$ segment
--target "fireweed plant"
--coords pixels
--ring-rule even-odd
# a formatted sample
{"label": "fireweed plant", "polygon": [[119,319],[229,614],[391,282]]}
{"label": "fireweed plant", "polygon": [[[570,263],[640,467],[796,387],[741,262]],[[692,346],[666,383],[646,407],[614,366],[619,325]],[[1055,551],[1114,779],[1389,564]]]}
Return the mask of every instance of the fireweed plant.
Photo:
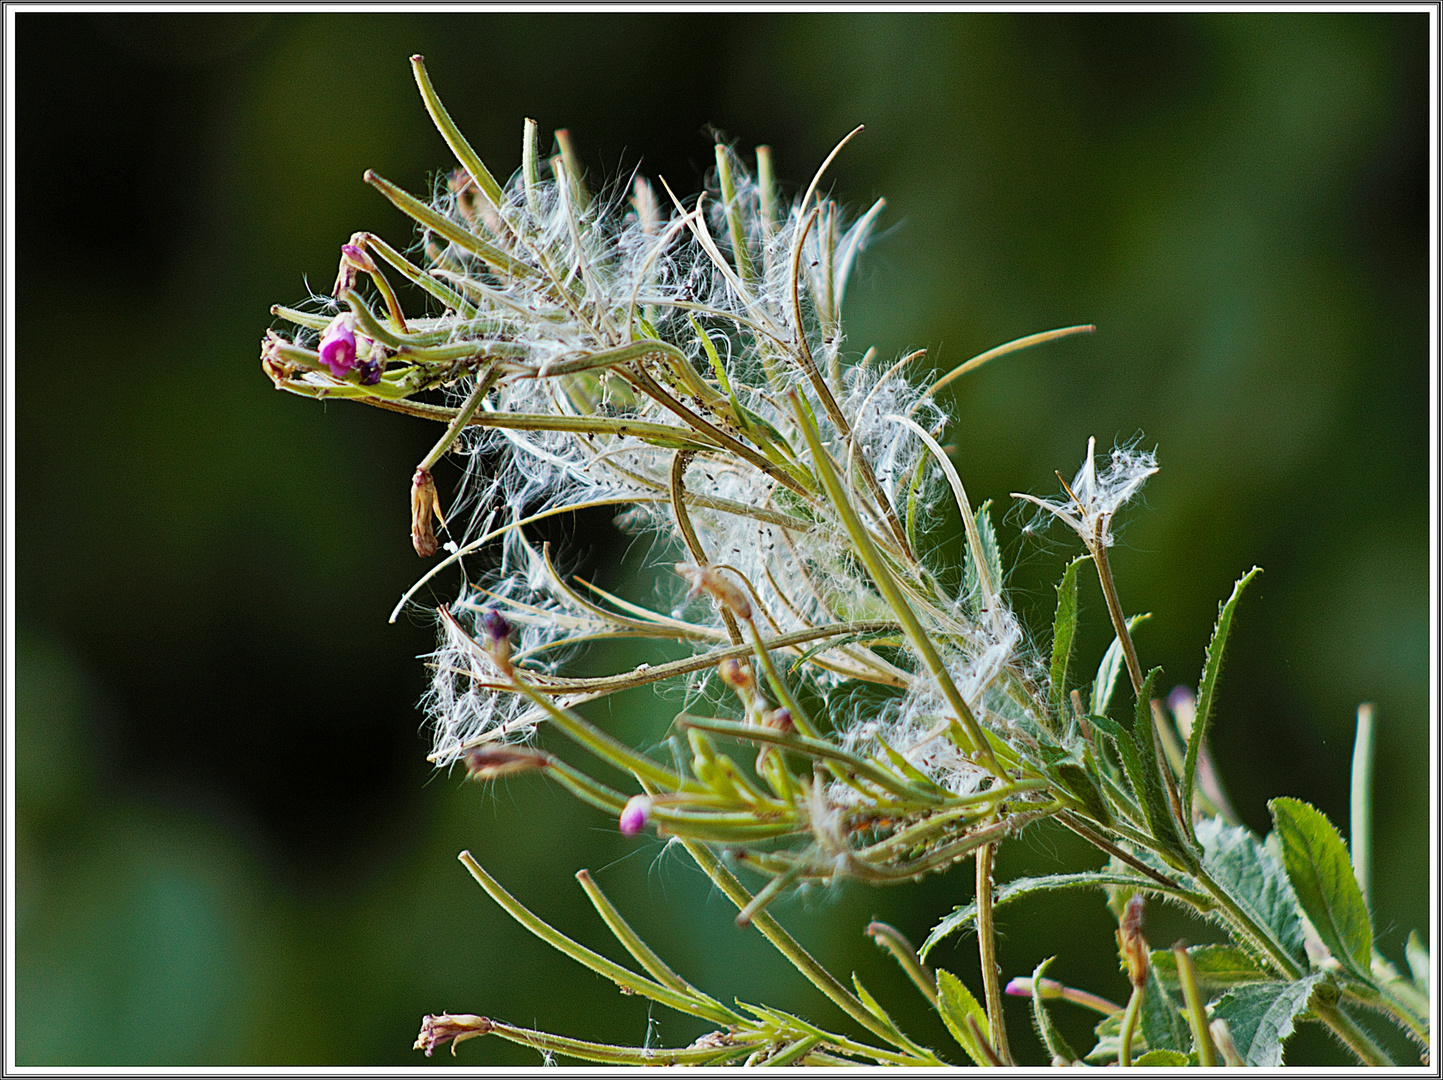
{"label": "fireweed plant", "polygon": [[[1082,550],[1060,580],[1049,646],[1034,646],[1007,601],[1005,572],[986,503],[975,508],[939,441],[949,420],[937,391],[991,358],[1092,327],[1067,327],[999,346],[932,380],[916,378],[921,352],[888,363],[844,353],[841,312],[848,275],[884,204],[849,222],[814,179],[797,201],[782,203],[764,146],[751,176],[728,146],[716,146],[715,189],[687,203],[641,179],[611,198],[587,190],[564,131],[549,162],[539,158],[536,124],[526,121],[520,172],[503,187],[456,129],[416,56],[411,61],[427,110],[461,165],[424,202],[369,171],[364,178],[420,227],[408,253],[364,231],[343,245],[333,296],[272,312],[299,329],[266,335],[262,366],[277,388],[318,399],[347,398],[424,419],[443,430],[412,479],[412,541],[420,556],[447,552],[403,598],[397,612],[441,569],[485,550],[492,567],[443,609],[427,706],[435,725],[434,762],[482,780],[540,772],[614,819],[628,837],[649,829],[683,847],[739,912],[858,1027],[845,1035],[761,1004],[718,1001],[666,965],[583,870],[577,879],[634,965],[628,968],[563,935],[516,899],[465,851],[459,859],[494,901],[534,935],[621,987],[716,1026],[690,1046],[672,1049],[596,1044],[475,1015],[426,1016],[416,1046],[425,1051],[488,1033],[555,1055],[613,1064],[1013,1064],[1003,1019],[1004,995],[1025,997],[1052,1063],[1276,1065],[1297,1022],[1322,1022],[1365,1064],[1393,1063],[1358,1020],[1369,1009],[1396,1023],[1428,1053],[1428,953],[1414,934],[1404,975],[1375,949],[1368,900],[1372,711],[1360,709],[1350,847],[1321,812],[1293,798],[1271,802],[1274,830],[1264,841],[1238,823],[1207,747],[1223,654],[1250,569],[1222,605],[1197,686],[1159,700],[1160,671],[1145,669],[1108,563],[1116,514],[1158,468],[1153,453],[1132,445],[1098,460],[1090,440],[1081,469],[1050,498],[1016,494],[1078,535]],[[866,928],[936,1009],[961,1050],[915,1043],[854,976],[849,985],[820,966],[766,909],[803,882],[909,883],[970,858],[976,866],[976,900],[945,915],[918,950],[885,923]],[[1041,891],[1102,890],[1118,919],[1118,951],[1133,990],[1121,1005],[1047,979],[1047,964],[1005,984],[995,956],[994,908]],[[550,550],[529,541],[524,527],[542,518],[597,506],[621,507],[626,526],[652,536],[674,565],[674,608],[640,606],[561,572]],[[582,717],[576,705],[665,680],[683,686],[687,705],[655,745],[631,748]],[[1095,870],[997,882],[993,871],[998,845],[1049,818],[1087,839],[1105,860]],[[622,637],[682,643],[691,655],[597,678],[567,675],[565,662],[587,644]],[[1228,943],[1152,950],[1141,929],[1145,897],[1181,905],[1227,932]],[[1116,637],[1092,675],[1074,661],[1079,573],[1097,573]],[[940,940],[965,929],[978,939],[984,1001],[926,958]],[[533,740],[543,723],[631,781],[619,790]],[[1095,1046],[1079,1054],[1056,1033],[1048,1008],[1074,1006],[1100,1013]],[[935,527],[945,499],[956,503],[967,539],[961,568],[941,564]],[[468,460],[464,483],[445,515],[430,469],[447,452]],[[433,315],[403,312],[394,277],[428,294]]]}

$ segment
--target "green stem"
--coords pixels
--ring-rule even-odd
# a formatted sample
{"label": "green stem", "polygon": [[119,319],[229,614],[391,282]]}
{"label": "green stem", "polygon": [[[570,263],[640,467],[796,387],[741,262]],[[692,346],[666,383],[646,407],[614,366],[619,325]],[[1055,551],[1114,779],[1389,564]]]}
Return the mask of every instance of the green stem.
{"label": "green stem", "polygon": [[993,1045],[1006,1066],[1015,1066],[1010,1050],[1005,1024],[1000,976],[1002,971],[997,957],[995,927],[993,920],[993,869],[996,844],[988,843],[978,849],[976,857],[976,886],[978,941],[986,1004]]}
{"label": "green stem", "polygon": [[501,187],[452,120],[431,84],[422,55],[413,55],[410,59],[416,81],[426,107],[439,131],[459,161],[470,174],[479,189],[498,212],[504,211],[505,201]]}
{"label": "green stem", "polygon": [[723,720],[695,717],[682,713],[676,721],[678,725],[790,750],[815,758],[839,763],[846,769],[865,777],[899,797],[932,806],[948,802],[945,797],[921,790],[874,763],[838,748],[823,740],[804,734],[792,734],[769,728]]}
{"label": "green stem", "polygon": [[1395,1067],[1395,1063],[1357,1023],[1340,1006],[1318,1002],[1316,996],[1311,1005],[1314,1015],[1330,1029],[1359,1059],[1365,1065],[1371,1067]]}
{"label": "green stem", "polygon": [[793,1043],[784,1050],[760,1063],[761,1067],[782,1067],[791,1066],[803,1058],[819,1044],[823,1041],[821,1036],[809,1035]]}
{"label": "green stem", "polygon": [[722,1064],[767,1045],[767,1040],[756,1038],[721,1047],[671,1049],[652,1049],[591,1042],[513,1026],[496,1021],[489,1021],[486,1032],[529,1047],[583,1060],[617,1065],[640,1066],[702,1065]]}
{"label": "green stem", "polygon": [[936,977],[924,964],[909,941],[895,928],[883,922],[874,921],[867,926],[865,933],[890,953],[935,1009],[938,999]]}
{"label": "green stem", "polygon": [[1141,1010],[1141,1006],[1144,995],[1142,987],[1136,985],[1133,989],[1121,1021],[1119,1037],[1119,1053],[1118,1066],[1129,1068],[1132,1064],[1132,1045],[1134,1034]]}
{"label": "green stem", "polygon": [[796,699],[776,667],[754,621],[746,620],[755,652],[764,675],[777,697],[781,705],[788,709],[794,725],[804,738],[819,741],[819,734],[806,711]]}
{"label": "green stem", "polygon": [[1430,1030],[1427,1015],[1419,1012],[1391,990],[1387,983],[1381,983],[1376,987],[1378,998],[1364,998],[1346,989],[1343,992],[1346,999],[1361,1005],[1380,1010],[1390,1016],[1407,1029],[1409,1034],[1423,1046],[1431,1046]]}
{"label": "green stem", "polygon": [[458,858],[476,880],[498,905],[525,928],[554,948],[627,990],[637,993],[682,1012],[711,1019],[710,1010],[690,996],[636,974],[569,938],[541,919],[519,902],[486,872],[468,851],[462,851]]}
{"label": "green stem", "polygon": [[1105,547],[1100,539],[1088,546],[1096,567],[1112,621],[1123,650],[1129,673],[1136,695],[1141,693],[1144,681],[1139,659],[1116,590]]}
{"label": "green stem", "polygon": [[1267,956],[1278,972],[1289,980],[1299,979],[1305,973],[1299,965],[1268,932],[1257,923],[1207,871],[1205,867],[1198,865],[1193,874],[1194,878],[1217,903],[1227,920],[1232,923],[1235,934],[1250,941]]}
{"label": "green stem", "polygon": [[847,493],[821,441],[816,425],[803,408],[800,396],[794,390],[788,394],[818,475],[857,552],[877,587],[897,617],[961,724],[966,742],[964,749],[981,755],[994,776],[1001,778],[1005,776],[972,711],[965,701],[932,642],[903,594],[901,589],[850,503]]}
{"label": "green stem", "polygon": [[667,769],[591,725],[569,709],[564,709],[537,692],[527,683],[516,680],[511,685],[548,713],[557,727],[574,740],[600,758],[621,769],[663,787],[674,790],[680,786],[680,779]]}
{"label": "green stem", "polygon": [[1184,943],[1180,942],[1174,945],[1173,950],[1179,978],[1179,982],[1201,1067],[1211,1068],[1217,1066],[1217,1051],[1209,1031],[1205,1005],[1199,990],[1194,966]]}
{"label": "green stem", "polygon": [[498,364],[493,361],[484,372],[478,375],[474,389],[447,427],[445,432],[418,466],[418,470],[429,470],[453,445],[461,430],[469,421],[498,379],[500,374]]}
{"label": "green stem", "polygon": [[700,991],[674,972],[641,938],[601,890],[587,870],[583,869],[575,874],[591,902],[616,937],[633,957],[654,979],[679,993],[687,995],[714,1007],[714,1018],[718,1023],[741,1025],[746,1021],[741,1015],[727,1008]]}
{"label": "green stem", "polygon": [[[933,1054],[898,1036],[867,1010],[863,1003],[823,967],[769,914],[763,911],[756,914],[751,922],[787,960],[827,997],[864,1028],[886,1042],[903,1049],[911,1060],[920,1058],[923,1064],[942,1065]],[[708,849],[697,843],[682,838],[682,845],[717,886],[741,910],[753,897]]]}

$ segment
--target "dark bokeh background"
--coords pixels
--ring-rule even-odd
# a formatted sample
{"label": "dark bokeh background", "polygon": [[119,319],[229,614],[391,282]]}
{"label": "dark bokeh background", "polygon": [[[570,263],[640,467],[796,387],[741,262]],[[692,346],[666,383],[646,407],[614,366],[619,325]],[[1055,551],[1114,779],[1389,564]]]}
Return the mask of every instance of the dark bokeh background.
{"label": "dark bokeh background", "polygon": [[[406,57],[421,51],[449,108],[498,174],[517,167],[522,117],[572,130],[594,180],[635,167],[694,191],[711,161],[711,133],[775,147],[780,174],[800,187],[842,133],[868,125],[831,172],[836,194],[859,209],[883,193],[890,204],[851,293],[851,345],[893,355],[922,344],[945,366],[1019,335],[1070,323],[1096,322],[1099,333],[1009,357],[956,385],[955,457],[975,499],[1055,490],[1054,468],[1071,475],[1090,435],[1156,443],[1162,465],[1114,556],[1125,605],[1155,612],[1138,645],[1175,682],[1194,683],[1219,600],[1251,564],[1264,566],[1239,615],[1213,743],[1240,812],[1258,830],[1279,793],[1312,800],[1345,829],[1354,708],[1364,699],[1379,705],[1377,921],[1382,949],[1397,962],[1408,930],[1425,927],[1430,875],[1428,624],[1428,16],[1421,14],[619,15],[25,14],[16,17],[17,304],[16,1051],[20,1064],[419,1064],[410,1044],[424,1012],[471,1011],[597,1039],[683,1044],[703,1030],[576,968],[510,924],[454,862],[466,846],[525,902],[595,947],[620,955],[571,878],[585,865],[677,968],[706,988],[846,1023],[761,942],[685,861],[532,780],[486,790],[429,771],[417,710],[431,628],[385,615],[422,568],[407,543],[407,479],[434,433],[396,415],[276,394],[257,366],[269,306],[330,286],[339,244],[360,227],[406,243],[407,222],[359,180],[368,166],[419,192],[449,160],[417,97]],[[837,973],[859,975],[918,1036],[959,1057],[920,1000],[860,931],[880,916],[919,940],[939,915],[970,896],[969,868],[885,892],[850,886],[781,903],[782,920]],[[1076,894],[1003,912],[1003,961],[1010,976],[1057,952],[1056,976],[1115,997],[1124,994],[1101,898]],[[1020,606],[1040,628],[1071,545],[1062,534],[1023,541],[1015,511],[1001,528]],[[646,594],[645,548],[587,521],[575,559],[618,587]],[[1097,863],[1072,838],[1042,829],[1004,850],[1004,873]],[[669,718],[663,701],[606,721],[631,738],[655,738]],[[536,1056],[491,1039],[463,1045],[461,1063],[536,1063]],[[1158,910],[1148,924],[1155,945],[1209,933]],[[1110,634],[1093,585],[1083,657],[1095,663]],[[1299,1037],[1294,1061],[1341,1061],[1316,1031]],[[1042,1061],[1020,1001],[1010,1023],[1023,1060]],[[935,955],[977,987],[970,942]],[[1074,1043],[1087,1046],[1085,1015],[1057,1011]]]}

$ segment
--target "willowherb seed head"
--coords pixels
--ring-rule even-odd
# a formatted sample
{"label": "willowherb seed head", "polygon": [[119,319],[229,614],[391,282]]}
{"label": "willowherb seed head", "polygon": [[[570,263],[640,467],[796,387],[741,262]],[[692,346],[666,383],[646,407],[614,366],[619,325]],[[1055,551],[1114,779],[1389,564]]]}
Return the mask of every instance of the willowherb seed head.
{"label": "willowherb seed head", "polygon": [[1158,469],[1155,453],[1130,446],[1118,446],[1112,450],[1107,468],[1099,475],[1095,461],[1096,439],[1090,437],[1084,463],[1070,483],[1062,481],[1067,498],[1063,500],[1046,500],[1024,493],[1012,493],[1016,497],[1034,503],[1063,521],[1076,532],[1089,549],[1111,546],[1116,540],[1110,530],[1111,519]]}

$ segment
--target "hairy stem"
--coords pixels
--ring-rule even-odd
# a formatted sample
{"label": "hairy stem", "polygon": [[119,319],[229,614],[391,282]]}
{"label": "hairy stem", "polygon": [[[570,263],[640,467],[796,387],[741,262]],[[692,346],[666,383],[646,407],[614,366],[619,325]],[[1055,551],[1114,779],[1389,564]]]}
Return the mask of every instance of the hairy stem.
{"label": "hairy stem", "polygon": [[978,941],[987,1012],[993,1044],[1004,1064],[1010,1066],[1014,1065],[1007,1036],[1003,1006],[1000,965],[997,958],[995,927],[993,919],[993,871],[996,843],[987,843],[978,849],[976,857],[976,888]]}

